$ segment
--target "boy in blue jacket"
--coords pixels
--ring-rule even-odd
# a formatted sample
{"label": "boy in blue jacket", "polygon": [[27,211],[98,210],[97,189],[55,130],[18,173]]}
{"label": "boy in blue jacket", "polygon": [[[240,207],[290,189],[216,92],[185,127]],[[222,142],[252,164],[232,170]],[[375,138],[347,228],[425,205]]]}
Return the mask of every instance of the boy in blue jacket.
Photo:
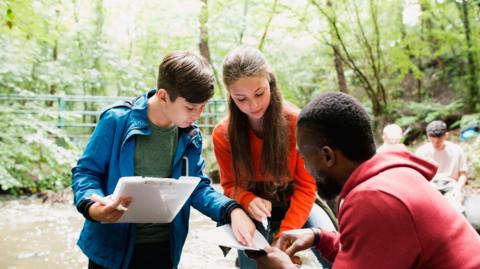
{"label": "boy in blue jacket", "polygon": [[[217,222],[231,223],[236,239],[246,245],[250,245],[256,227],[236,202],[215,191],[203,171],[205,164],[201,156],[202,146],[202,138],[199,128],[192,123],[200,116],[206,103],[214,95],[214,81],[212,72],[205,60],[194,54],[177,52],[165,57],[159,67],[157,89],[148,92],[133,101],[111,107],[102,113],[99,121],[82,156],[72,171],[72,187],[75,195],[74,201],[78,210],[86,219],[77,244],[89,259],[89,268],[177,268],[188,230],[190,206],[194,207]],[[201,181],[173,221],[167,224],[155,224],[113,223],[121,217],[124,212],[116,209],[121,204],[127,207],[131,201],[129,197],[110,198],[120,177],[129,176],[141,176],[178,178],[183,175],[183,171],[190,171],[190,176],[200,177]],[[95,194],[109,198],[112,203],[104,204],[91,196]]]}

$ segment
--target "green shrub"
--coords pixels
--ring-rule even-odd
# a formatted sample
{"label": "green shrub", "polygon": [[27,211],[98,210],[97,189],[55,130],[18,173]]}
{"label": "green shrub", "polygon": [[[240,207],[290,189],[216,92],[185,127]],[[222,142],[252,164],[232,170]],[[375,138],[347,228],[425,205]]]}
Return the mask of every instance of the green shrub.
{"label": "green shrub", "polygon": [[[40,107],[30,104],[27,108],[20,105],[15,105],[3,110],[0,114],[0,154],[0,182],[1,190],[13,194],[21,194],[49,190],[61,190],[70,184],[70,170],[78,155],[79,150],[63,131],[52,125],[53,115]],[[18,112],[31,110],[39,112],[34,115]]]}

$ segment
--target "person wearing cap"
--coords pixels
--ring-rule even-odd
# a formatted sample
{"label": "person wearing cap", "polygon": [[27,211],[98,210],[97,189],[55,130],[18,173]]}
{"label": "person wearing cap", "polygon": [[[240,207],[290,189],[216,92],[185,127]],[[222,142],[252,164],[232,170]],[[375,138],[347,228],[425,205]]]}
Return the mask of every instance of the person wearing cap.
{"label": "person wearing cap", "polygon": [[381,146],[377,148],[377,153],[384,152],[388,150],[393,150],[398,149],[407,150],[407,149],[404,144],[401,143],[402,135],[403,137],[403,132],[400,126],[396,124],[389,124],[384,127],[383,132],[382,138],[384,142]]}
{"label": "person wearing cap", "polygon": [[427,125],[426,132],[428,137],[429,143],[423,145],[417,149],[416,154],[422,157],[432,160],[437,163],[438,167],[437,173],[431,182],[433,186],[441,192],[458,211],[463,212],[463,208],[462,204],[463,200],[462,190],[467,180],[466,173],[468,169],[465,155],[461,147],[454,143],[447,140],[449,135],[446,123],[440,120],[436,120]]}

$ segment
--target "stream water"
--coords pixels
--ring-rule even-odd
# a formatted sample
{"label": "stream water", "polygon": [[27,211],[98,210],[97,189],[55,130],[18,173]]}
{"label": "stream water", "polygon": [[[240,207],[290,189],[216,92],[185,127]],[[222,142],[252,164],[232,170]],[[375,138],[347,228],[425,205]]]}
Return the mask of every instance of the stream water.
{"label": "stream water", "polygon": [[[0,268],[13,269],[27,268],[46,269],[68,268],[73,269],[87,267],[87,259],[76,245],[76,241],[83,222],[83,217],[79,214],[71,203],[71,195],[58,202],[52,203],[48,200],[44,203],[41,198],[29,197],[12,199],[7,197],[0,197]],[[197,234],[202,230],[214,228],[216,224],[193,208],[190,223],[190,230],[179,267],[183,269],[208,268],[218,269],[225,268],[234,268],[236,253],[232,250],[225,258],[218,247],[202,240]],[[321,268],[314,259],[310,251],[305,251],[300,254],[304,263],[303,268]]]}

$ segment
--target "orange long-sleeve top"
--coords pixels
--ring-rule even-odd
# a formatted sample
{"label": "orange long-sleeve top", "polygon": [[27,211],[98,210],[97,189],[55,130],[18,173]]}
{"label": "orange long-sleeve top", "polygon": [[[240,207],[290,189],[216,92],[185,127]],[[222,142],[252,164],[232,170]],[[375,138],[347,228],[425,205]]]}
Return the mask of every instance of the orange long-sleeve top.
{"label": "orange long-sleeve top", "polygon": [[[290,173],[293,177],[294,185],[293,193],[290,198],[290,206],[287,211],[285,216],[281,223],[277,237],[284,231],[301,228],[306,223],[314,202],[316,194],[316,185],[312,176],[305,170],[303,160],[296,148],[296,122],[299,109],[285,105],[283,110],[289,120],[289,137],[288,160],[288,166]],[[246,209],[252,200],[258,196],[238,185],[235,197],[233,197],[234,187],[234,174],[231,153],[228,136],[228,117],[218,123],[213,132],[212,137],[215,155],[219,166],[220,180],[225,195],[236,200]],[[251,159],[253,166],[254,174],[254,178],[260,180],[269,180],[273,181],[273,178],[269,178],[261,173],[261,155],[263,143],[263,139],[257,137],[251,128],[249,128],[249,135],[251,151]]]}

